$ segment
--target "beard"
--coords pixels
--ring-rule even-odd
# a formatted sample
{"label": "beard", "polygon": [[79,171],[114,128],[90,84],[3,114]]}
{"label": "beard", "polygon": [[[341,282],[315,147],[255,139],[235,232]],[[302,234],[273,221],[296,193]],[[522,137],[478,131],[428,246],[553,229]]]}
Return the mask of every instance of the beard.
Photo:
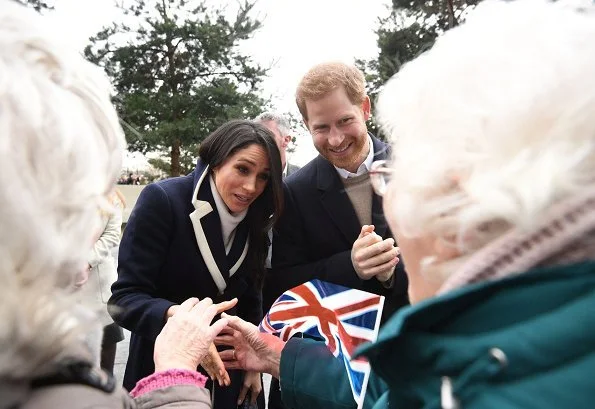
{"label": "beard", "polygon": [[345,156],[337,156],[331,151],[331,147],[327,145],[318,150],[320,154],[332,164],[339,168],[348,170],[359,167],[366,157],[368,153],[368,137],[367,132],[357,137],[352,137],[347,140],[339,147],[332,149],[340,149],[350,144],[349,150],[349,154]]}

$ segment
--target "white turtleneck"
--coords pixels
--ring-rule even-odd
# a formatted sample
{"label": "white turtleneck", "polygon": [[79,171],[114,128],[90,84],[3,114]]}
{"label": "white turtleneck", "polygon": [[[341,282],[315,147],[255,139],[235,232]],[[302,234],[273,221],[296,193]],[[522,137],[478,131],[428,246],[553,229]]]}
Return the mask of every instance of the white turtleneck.
{"label": "white turtleneck", "polygon": [[209,176],[210,185],[221,223],[223,242],[226,254],[228,254],[232,246],[237,226],[245,217],[248,211],[248,209],[236,214],[231,213],[225,204],[218,191],[212,175]]}

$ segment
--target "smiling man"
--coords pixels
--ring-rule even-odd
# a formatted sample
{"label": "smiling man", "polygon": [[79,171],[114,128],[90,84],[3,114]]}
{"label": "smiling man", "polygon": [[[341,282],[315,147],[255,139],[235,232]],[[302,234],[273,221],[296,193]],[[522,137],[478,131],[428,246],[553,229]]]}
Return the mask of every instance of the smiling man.
{"label": "smiling man", "polygon": [[284,212],[275,229],[272,269],[265,283],[265,307],[285,290],[315,278],[387,296],[384,316],[389,316],[398,308],[407,304],[407,282],[395,242],[383,216],[381,198],[374,194],[370,181],[370,171],[373,161],[387,159],[388,146],[367,132],[366,123],[370,116],[371,102],[365,91],[364,75],[355,67],[341,63],[324,63],[311,68],[301,80],[296,93],[296,101],[305,123],[313,138],[313,142],[320,155],[300,170],[286,179]]}
{"label": "smiling man", "polygon": [[[285,208],[274,230],[272,266],[264,285],[264,303],[265,311],[280,294],[293,287],[315,278],[386,296],[383,318],[389,317],[400,307],[407,304],[407,280],[398,257],[398,249],[382,213],[382,198],[373,192],[369,172],[374,161],[387,159],[388,146],[367,132],[366,121],[370,118],[371,102],[365,91],[365,77],[356,67],[340,63],[324,63],[311,68],[301,80],[296,93],[296,101],[304,122],[312,136],[314,144],[320,155],[285,180],[284,192]],[[282,408],[279,398],[268,401],[271,409]],[[272,389],[278,386],[273,382]]]}

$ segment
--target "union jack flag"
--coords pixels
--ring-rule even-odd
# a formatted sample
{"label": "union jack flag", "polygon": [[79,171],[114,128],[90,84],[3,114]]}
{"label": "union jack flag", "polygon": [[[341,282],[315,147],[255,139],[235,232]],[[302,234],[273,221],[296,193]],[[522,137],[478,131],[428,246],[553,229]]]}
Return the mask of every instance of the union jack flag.
{"label": "union jack flag", "polygon": [[298,333],[323,340],[333,355],[344,362],[351,386],[354,398],[360,409],[362,405],[370,369],[369,363],[363,358],[352,359],[355,349],[362,343],[376,341],[384,302],[384,297],[378,295],[317,280],[312,280],[283,293],[275,302],[259,326],[260,331],[275,335],[286,341]]}

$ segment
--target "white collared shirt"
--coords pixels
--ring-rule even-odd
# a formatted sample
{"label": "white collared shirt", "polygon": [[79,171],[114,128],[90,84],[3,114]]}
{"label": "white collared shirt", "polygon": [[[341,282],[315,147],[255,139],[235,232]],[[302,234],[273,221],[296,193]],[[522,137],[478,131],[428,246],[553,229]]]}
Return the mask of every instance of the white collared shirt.
{"label": "white collared shirt", "polygon": [[341,178],[345,179],[361,175],[369,171],[371,168],[374,158],[374,154],[373,143],[371,138],[369,134],[368,135],[369,151],[367,156],[363,163],[357,169],[356,173],[353,173],[347,170],[341,168],[335,167]]}

